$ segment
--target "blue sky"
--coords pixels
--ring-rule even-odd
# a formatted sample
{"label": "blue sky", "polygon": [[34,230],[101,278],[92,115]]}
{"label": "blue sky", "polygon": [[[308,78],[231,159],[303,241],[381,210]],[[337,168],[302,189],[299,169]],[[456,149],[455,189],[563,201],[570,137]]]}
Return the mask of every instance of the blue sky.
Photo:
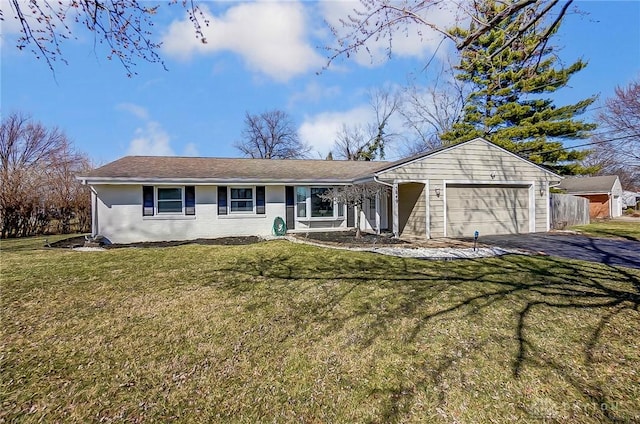
{"label": "blue sky", "polygon": [[[341,123],[365,123],[373,118],[366,94],[372,88],[384,86],[393,87],[405,85],[412,74],[425,84],[439,66],[435,60],[432,67],[422,70],[440,40],[428,33],[422,40],[415,37],[397,37],[394,58],[386,61],[379,45],[372,45],[374,64],[366,54],[340,60],[318,74],[326,63],[326,52],[320,49],[333,41],[324,21],[335,22],[357,4],[346,1],[304,2],[296,1],[251,2],[201,2],[213,22],[206,31],[208,44],[197,42],[182,7],[162,5],[156,23],[156,38],[164,43],[160,52],[169,71],[158,65],[140,62],[136,67],[138,75],[128,79],[120,63],[107,60],[105,50],[94,46],[90,33],[78,32],[79,39],[64,42],[63,52],[69,64],[57,63],[54,77],[44,61],[38,60],[28,51],[19,52],[15,47],[15,27],[11,20],[3,22],[1,48],[1,111],[3,116],[14,111],[24,112],[47,125],[61,127],[80,150],[84,151],[99,165],[129,154],[153,154],[231,157],[240,155],[232,144],[240,139],[245,112],[256,113],[275,108],[288,112],[295,122],[302,140],[312,145],[314,157],[324,157],[331,148]],[[589,62],[588,67],[574,76],[567,87],[555,93],[556,105],[562,105],[599,93],[601,102],[612,94],[616,85],[624,85],[640,75],[640,1],[576,1],[576,5],[584,14],[570,13],[553,43],[562,47],[558,55],[567,64],[581,57]],[[387,159],[395,159],[403,155],[403,147],[398,145],[388,148]],[[433,20],[444,25],[451,21],[451,14],[443,10]],[[7,0],[0,0],[3,11],[8,9]],[[440,49],[438,54],[443,57],[447,49]]]}

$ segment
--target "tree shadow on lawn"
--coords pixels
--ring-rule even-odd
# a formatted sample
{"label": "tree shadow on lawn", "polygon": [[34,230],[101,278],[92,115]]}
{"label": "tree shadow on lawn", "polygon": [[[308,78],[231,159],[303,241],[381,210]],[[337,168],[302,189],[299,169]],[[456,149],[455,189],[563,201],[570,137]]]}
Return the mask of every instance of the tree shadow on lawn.
{"label": "tree shadow on lawn", "polygon": [[[371,395],[386,397],[386,406],[377,422],[401,421],[410,410],[419,389],[438,391],[441,405],[445,403],[447,389],[442,383],[444,376],[466,358],[476,355],[491,343],[502,344],[505,350],[513,353],[510,372],[514,381],[520,380],[525,372],[552,373],[581,396],[583,401],[602,420],[611,421],[628,420],[620,414],[630,413],[608,407],[614,402],[601,378],[593,376],[595,368],[602,365],[595,352],[604,347],[602,337],[609,324],[622,312],[640,312],[640,274],[629,269],[549,257],[533,257],[510,255],[497,258],[458,261],[434,262],[395,258],[352,252],[348,255],[331,256],[320,250],[301,259],[300,255],[276,251],[261,251],[238,259],[237,264],[222,271],[236,274],[237,278],[226,279],[212,284],[235,295],[250,296],[259,282],[267,282],[269,296],[256,298],[249,307],[255,310],[265,309],[274,301],[286,302],[288,310],[273,318],[273,322],[292,321],[294,327],[279,342],[311,332],[317,340],[357,326],[358,332],[349,336],[348,346],[362,351],[393,335],[399,322],[410,323],[404,330],[402,341],[405,346],[422,343],[431,326],[455,326],[487,322],[494,313],[506,317],[507,333],[474,337],[461,341],[452,340],[452,351],[440,353],[435,364],[424,363],[421,375],[391,389],[380,389]],[[588,327],[588,336],[578,340],[585,374],[562,362],[562,339],[545,346],[541,325],[560,325],[560,338],[567,332],[567,344],[576,343],[575,328],[585,324],[578,318],[565,323],[556,322],[568,313],[580,317],[578,311],[588,311],[596,322]],[[521,405],[520,410],[527,417],[544,418],[545,411],[532,411]]]}

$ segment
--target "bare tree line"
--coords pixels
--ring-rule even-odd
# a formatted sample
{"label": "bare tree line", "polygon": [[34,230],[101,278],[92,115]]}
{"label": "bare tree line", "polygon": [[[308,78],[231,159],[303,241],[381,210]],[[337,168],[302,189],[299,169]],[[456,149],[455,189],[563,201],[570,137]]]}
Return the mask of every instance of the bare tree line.
{"label": "bare tree line", "polygon": [[0,128],[0,234],[1,238],[22,237],[49,232],[69,233],[73,231],[87,231],[90,227],[90,196],[88,187],[82,185],[75,178],[76,174],[91,167],[87,156],[75,151],[65,134],[57,128],[48,129],[38,122],[34,122],[30,117],[18,113],[14,113],[3,119]]}
{"label": "bare tree line", "polygon": [[603,107],[598,114],[598,120],[602,130],[601,134],[593,139],[594,144],[592,152],[588,159],[589,163],[600,167],[599,174],[604,175],[610,174],[618,175],[623,187],[628,190],[640,191],[640,78],[637,77],[626,86],[620,86],[616,87],[614,95],[605,101]]}

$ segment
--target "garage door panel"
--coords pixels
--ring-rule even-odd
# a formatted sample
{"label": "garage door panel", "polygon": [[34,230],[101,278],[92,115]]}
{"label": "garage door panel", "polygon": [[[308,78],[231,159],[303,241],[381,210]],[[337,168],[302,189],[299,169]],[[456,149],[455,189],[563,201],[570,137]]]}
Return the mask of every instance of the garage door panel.
{"label": "garage door panel", "polygon": [[503,186],[453,185],[446,188],[447,204],[447,235],[454,237],[471,237],[476,230],[485,235],[492,234],[529,233],[529,189],[525,186]]}

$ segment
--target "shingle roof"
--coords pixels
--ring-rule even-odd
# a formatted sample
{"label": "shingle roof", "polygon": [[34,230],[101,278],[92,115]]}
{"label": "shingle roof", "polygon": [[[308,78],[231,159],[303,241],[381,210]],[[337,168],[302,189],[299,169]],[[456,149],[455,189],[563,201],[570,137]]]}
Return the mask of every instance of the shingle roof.
{"label": "shingle roof", "polygon": [[568,193],[607,193],[611,191],[614,184],[618,177],[615,175],[609,175],[607,176],[583,177],[572,177],[564,179],[558,186],[559,189],[563,189]]}
{"label": "shingle roof", "polygon": [[348,183],[356,179],[372,175],[377,169],[387,166],[389,162],[375,161],[294,160],[219,158],[187,157],[139,156],[127,156],[96,169],[79,178],[91,181],[112,180],[194,180],[221,181],[227,180],[252,182],[327,181]]}
{"label": "shingle roof", "polygon": [[417,160],[423,159],[443,151],[456,148],[465,144],[477,141],[482,141],[518,158],[544,171],[558,176],[556,173],[539,164],[534,163],[528,159],[523,157],[518,154],[511,152],[481,137],[478,137],[467,141],[453,144],[446,144],[418,154],[392,162],[388,162],[387,165],[380,168],[375,172],[380,172],[389,170]]}

